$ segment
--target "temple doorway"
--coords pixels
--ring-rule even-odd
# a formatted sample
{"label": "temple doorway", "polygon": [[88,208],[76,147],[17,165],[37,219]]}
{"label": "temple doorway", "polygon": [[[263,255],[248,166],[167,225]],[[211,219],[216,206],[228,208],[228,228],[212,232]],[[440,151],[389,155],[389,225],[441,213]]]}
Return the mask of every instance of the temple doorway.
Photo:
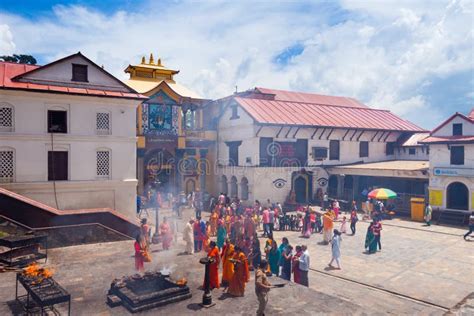
{"label": "temple doorway", "polygon": [[460,182],[454,182],[449,184],[447,188],[447,209],[467,210],[469,209],[468,205],[469,201],[469,191],[466,185]]}

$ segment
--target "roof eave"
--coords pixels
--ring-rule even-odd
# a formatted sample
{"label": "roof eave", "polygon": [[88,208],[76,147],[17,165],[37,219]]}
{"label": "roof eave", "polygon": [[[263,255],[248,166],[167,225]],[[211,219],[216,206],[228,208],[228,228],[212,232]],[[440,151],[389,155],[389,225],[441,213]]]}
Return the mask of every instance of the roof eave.
{"label": "roof eave", "polygon": [[10,87],[6,87],[2,86],[4,87],[0,87],[0,90],[13,90],[30,92],[41,93],[53,93],[58,94],[71,95],[87,97],[96,97],[111,98],[124,99],[135,100],[139,100],[143,101],[148,99],[148,97],[147,97],[142,94],[136,93],[141,96],[134,97],[122,96],[103,95],[97,94],[86,94],[71,92],[67,92],[51,90],[36,89],[26,88],[20,88],[16,87],[14,88]]}
{"label": "roof eave", "polygon": [[361,130],[377,131],[394,132],[404,132],[409,133],[426,132],[426,130],[406,130],[384,129],[371,128],[351,127],[344,127],[334,126],[314,125],[292,124],[270,123],[264,122],[260,122],[254,118],[255,121],[257,125],[270,126],[291,126],[303,128],[329,128],[340,129]]}

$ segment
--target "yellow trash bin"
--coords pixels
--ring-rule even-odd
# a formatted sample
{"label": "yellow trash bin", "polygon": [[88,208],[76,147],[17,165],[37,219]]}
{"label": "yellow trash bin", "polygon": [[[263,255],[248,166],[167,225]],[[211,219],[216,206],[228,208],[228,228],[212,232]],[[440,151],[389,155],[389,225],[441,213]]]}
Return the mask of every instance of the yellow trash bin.
{"label": "yellow trash bin", "polygon": [[411,205],[411,219],[415,221],[424,221],[424,215],[425,199],[423,198],[412,198],[410,199]]}

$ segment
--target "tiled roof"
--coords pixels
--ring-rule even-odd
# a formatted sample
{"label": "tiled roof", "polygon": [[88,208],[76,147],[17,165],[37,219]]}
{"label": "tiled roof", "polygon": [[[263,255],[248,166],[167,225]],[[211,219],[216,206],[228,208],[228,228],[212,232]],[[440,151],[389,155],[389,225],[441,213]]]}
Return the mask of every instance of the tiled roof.
{"label": "tiled roof", "polygon": [[349,107],[368,108],[365,104],[360,103],[358,100],[348,97],[332,96],[310,93],[289,91],[257,87],[256,90],[262,93],[275,95],[274,100],[281,101],[286,101],[304,103],[312,103],[322,105],[329,105]]}
{"label": "tiled roof", "polygon": [[94,89],[79,88],[57,85],[50,85],[35,83],[21,82],[12,80],[12,78],[33,70],[40,68],[40,66],[33,65],[19,64],[7,62],[0,62],[0,89],[8,89],[25,90],[39,92],[64,93],[70,94],[106,97],[137,99],[147,99],[147,97],[137,93],[132,93],[113,91]]}
{"label": "tiled roof", "polygon": [[[426,131],[416,125],[399,117],[387,110],[380,110],[374,109],[361,105],[356,101],[346,103],[342,102],[344,98],[315,95],[311,97],[306,94],[300,96],[307,101],[313,100],[314,101],[322,97],[326,98],[326,104],[276,100],[272,100],[250,97],[234,97],[235,101],[255,120],[260,124],[283,125],[312,126],[319,127],[347,128],[376,130],[420,132]],[[290,92],[280,93],[280,98],[288,98],[298,99],[298,93]],[[268,92],[276,90],[257,88],[259,90]]]}
{"label": "tiled roof", "polygon": [[438,143],[442,144],[449,143],[474,143],[474,136],[468,136],[462,135],[464,136],[432,136],[428,137],[421,141],[420,140],[421,143],[432,144]]}
{"label": "tiled roof", "polygon": [[196,99],[204,99],[200,95],[194,92],[186,87],[171,80],[167,80],[155,81],[147,80],[129,79],[124,83],[138,92],[143,94],[147,94],[156,88],[164,82],[176,93],[181,96]]}

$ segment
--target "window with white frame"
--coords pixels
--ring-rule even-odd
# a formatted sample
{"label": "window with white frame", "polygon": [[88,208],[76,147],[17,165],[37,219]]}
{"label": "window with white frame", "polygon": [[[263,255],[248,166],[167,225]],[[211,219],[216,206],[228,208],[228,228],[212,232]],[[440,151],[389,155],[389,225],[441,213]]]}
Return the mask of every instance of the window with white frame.
{"label": "window with white frame", "polygon": [[110,135],[111,127],[110,117],[110,113],[103,111],[105,112],[100,112],[96,113],[96,131],[98,135]]}
{"label": "window with white frame", "polygon": [[0,132],[13,132],[14,114],[13,108],[11,105],[4,103],[0,103]]}
{"label": "window with white frame", "polygon": [[109,179],[110,177],[110,166],[111,158],[110,151],[108,150],[97,150],[96,155],[96,169],[97,167],[96,173],[98,178]]}
{"label": "window with white frame", "polygon": [[0,183],[12,182],[14,181],[15,169],[15,159],[14,150],[9,148],[0,148]]}

